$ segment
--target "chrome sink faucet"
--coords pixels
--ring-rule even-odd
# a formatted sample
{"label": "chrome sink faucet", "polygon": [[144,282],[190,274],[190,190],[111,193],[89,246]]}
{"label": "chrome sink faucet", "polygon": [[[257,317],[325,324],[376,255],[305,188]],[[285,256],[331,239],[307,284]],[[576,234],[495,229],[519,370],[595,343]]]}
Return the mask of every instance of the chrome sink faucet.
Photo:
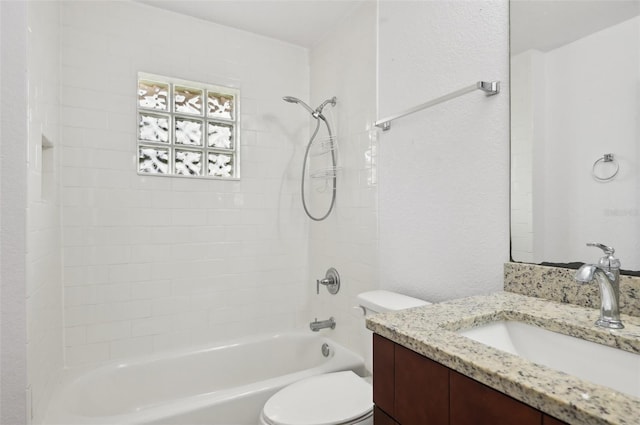
{"label": "chrome sink faucet", "polygon": [[620,261],[613,256],[615,249],[599,243],[587,243],[587,246],[597,247],[603,250],[605,254],[599,261],[598,265],[590,264],[585,264],[579,268],[575,276],[576,281],[585,284],[587,284],[595,280],[599,285],[601,299],[600,318],[596,321],[596,325],[602,327],[610,329],[622,329],[624,327],[620,319],[619,304],[619,289]]}

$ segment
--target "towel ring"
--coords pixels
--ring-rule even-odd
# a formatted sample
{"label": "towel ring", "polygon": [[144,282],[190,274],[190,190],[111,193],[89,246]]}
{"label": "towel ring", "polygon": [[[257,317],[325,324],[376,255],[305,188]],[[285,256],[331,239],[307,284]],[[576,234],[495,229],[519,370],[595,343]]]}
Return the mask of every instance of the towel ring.
{"label": "towel ring", "polygon": [[[611,153],[607,154],[604,154],[603,157],[599,158],[593,163],[592,170],[592,175],[595,180],[602,182],[606,182],[610,181],[614,179],[618,173],[620,168],[619,163],[614,159],[614,155]],[[611,162],[615,164],[615,170],[610,176],[606,177],[601,177],[596,174],[596,168],[599,163],[607,163]]]}

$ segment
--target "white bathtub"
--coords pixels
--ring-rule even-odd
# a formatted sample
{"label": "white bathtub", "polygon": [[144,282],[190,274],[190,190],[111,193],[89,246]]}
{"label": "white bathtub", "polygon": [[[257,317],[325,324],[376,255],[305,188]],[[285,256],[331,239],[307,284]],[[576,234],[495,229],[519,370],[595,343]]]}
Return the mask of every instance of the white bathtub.
{"label": "white bathtub", "polygon": [[[354,353],[321,335],[301,332],[271,335],[260,335],[202,349],[151,356],[124,363],[106,365],[76,377],[68,377],[52,400],[45,420],[45,424],[106,424],[113,425],[144,424],[217,425],[256,424],[262,406],[270,396],[283,387],[302,378],[326,372],[345,370],[363,371],[363,359]],[[328,343],[332,351],[327,358],[321,354],[322,343]]]}

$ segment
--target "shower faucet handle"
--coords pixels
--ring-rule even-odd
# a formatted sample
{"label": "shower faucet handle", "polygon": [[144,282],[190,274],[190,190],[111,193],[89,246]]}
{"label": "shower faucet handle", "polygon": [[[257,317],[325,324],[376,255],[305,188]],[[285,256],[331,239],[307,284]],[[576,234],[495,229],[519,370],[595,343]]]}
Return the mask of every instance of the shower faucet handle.
{"label": "shower faucet handle", "polygon": [[321,284],[326,286],[329,293],[335,295],[339,291],[340,285],[340,278],[338,273],[336,269],[332,267],[328,269],[325,275],[325,278],[316,280],[316,291],[319,295],[319,289]]}
{"label": "shower faucet handle", "polygon": [[332,282],[328,279],[324,278],[326,279],[317,279],[316,282],[316,293],[319,294],[319,290],[320,284],[326,285],[330,285]]}

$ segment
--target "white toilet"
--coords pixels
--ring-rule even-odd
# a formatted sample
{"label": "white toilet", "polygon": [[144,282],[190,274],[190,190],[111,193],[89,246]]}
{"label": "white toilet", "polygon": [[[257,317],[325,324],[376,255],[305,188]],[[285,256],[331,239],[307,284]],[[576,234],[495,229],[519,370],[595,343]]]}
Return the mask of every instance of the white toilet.
{"label": "white toilet", "polygon": [[[373,425],[373,415],[372,386],[367,378],[362,378],[351,371],[343,371],[320,375],[301,380],[284,388],[275,394],[265,403],[260,418],[260,425]],[[365,315],[422,306],[430,303],[414,298],[383,290],[364,292],[356,297]],[[366,333],[365,352],[365,365],[368,371],[372,373],[372,343],[371,332],[364,328],[362,334]]]}

